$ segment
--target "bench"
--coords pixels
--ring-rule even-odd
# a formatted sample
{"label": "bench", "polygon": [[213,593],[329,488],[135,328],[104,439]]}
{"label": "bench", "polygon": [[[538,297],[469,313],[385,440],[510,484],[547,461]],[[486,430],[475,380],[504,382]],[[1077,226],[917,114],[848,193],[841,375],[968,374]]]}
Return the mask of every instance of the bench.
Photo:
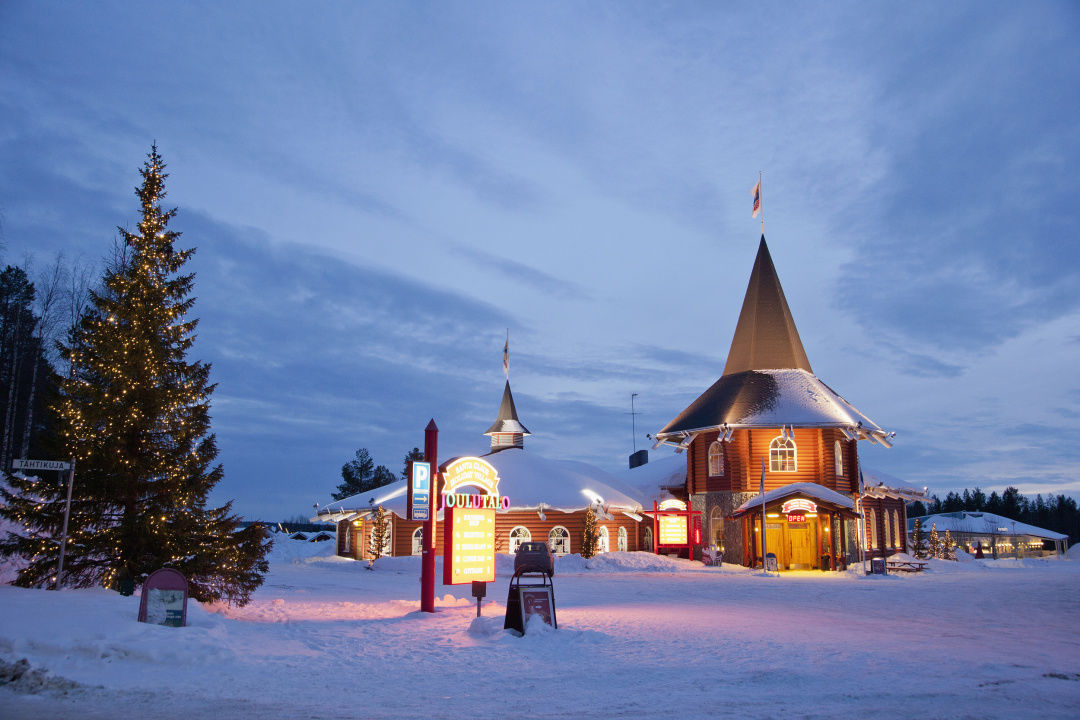
{"label": "bench", "polygon": [[912,561],[886,560],[887,570],[903,572],[920,572],[924,570],[928,563],[921,561]]}

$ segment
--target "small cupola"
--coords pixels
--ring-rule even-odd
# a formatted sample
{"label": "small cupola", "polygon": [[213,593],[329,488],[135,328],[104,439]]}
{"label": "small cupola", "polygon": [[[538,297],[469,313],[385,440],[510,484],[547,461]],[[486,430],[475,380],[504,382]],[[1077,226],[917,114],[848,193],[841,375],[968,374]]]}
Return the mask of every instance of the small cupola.
{"label": "small cupola", "polygon": [[508,448],[523,448],[523,440],[524,436],[531,434],[521,423],[518,418],[509,382],[507,380],[496,420],[484,434],[491,437],[491,451],[495,452]]}

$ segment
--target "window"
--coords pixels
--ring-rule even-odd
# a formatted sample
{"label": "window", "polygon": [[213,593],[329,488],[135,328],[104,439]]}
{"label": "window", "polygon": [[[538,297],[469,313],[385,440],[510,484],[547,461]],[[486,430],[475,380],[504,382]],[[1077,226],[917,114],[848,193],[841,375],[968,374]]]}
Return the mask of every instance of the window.
{"label": "window", "polygon": [[894,547],[901,548],[903,544],[900,529],[899,510],[893,510],[892,513],[894,529]]}
{"label": "window", "polygon": [[421,555],[423,550],[423,526],[416,528],[412,534],[412,548],[411,555]]}
{"label": "window", "polygon": [[602,553],[606,553],[610,551],[609,528],[601,526],[598,531],[597,544],[597,552]]}
{"label": "window", "polygon": [[570,538],[568,530],[562,526],[556,526],[549,532],[548,545],[554,555],[559,555],[570,554]]}
{"label": "window", "polygon": [[769,447],[770,465],[770,472],[797,472],[797,449],[793,439],[781,434],[772,440]]}
{"label": "window", "polygon": [[882,514],[883,515],[884,537],[884,548],[890,548],[893,544],[891,535],[892,527],[890,520],[890,511],[884,508]]}
{"label": "window", "polygon": [[716,440],[709,446],[708,455],[708,476],[724,476],[723,444],[720,440]]}
{"label": "window", "polygon": [[[392,527],[392,522],[387,518],[385,536],[383,546],[381,553],[382,556],[392,556],[392,551],[393,536]],[[369,551],[373,557],[375,553],[375,542],[374,523],[372,520],[371,525],[371,532],[369,536]]]}
{"label": "window", "polygon": [[509,550],[510,554],[515,554],[522,543],[531,541],[531,532],[526,528],[522,526],[516,526],[511,531],[509,537]]}
{"label": "window", "polygon": [[351,539],[353,532],[352,524],[346,521],[339,525],[339,528],[343,528],[342,532],[344,532],[343,552],[348,555],[351,551]]}
{"label": "window", "polygon": [[653,532],[651,527],[646,527],[644,530],[642,542],[642,549],[651,553],[654,549]]}
{"label": "window", "polygon": [[843,448],[841,442],[838,440],[834,442],[834,447],[835,473],[837,477],[844,477],[844,465]]}
{"label": "window", "polygon": [[617,549],[624,552],[628,550],[628,534],[625,527],[619,527],[617,535]]}
{"label": "window", "polygon": [[709,539],[710,543],[718,548],[723,548],[724,544],[723,539],[723,513],[720,507],[714,506],[710,512],[709,527]]}
{"label": "window", "polygon": [[868,510],[867,517],[867,529],[868,541],[871,548],[878,549],[879,545],[878,531],[875,510],[872,508]]}

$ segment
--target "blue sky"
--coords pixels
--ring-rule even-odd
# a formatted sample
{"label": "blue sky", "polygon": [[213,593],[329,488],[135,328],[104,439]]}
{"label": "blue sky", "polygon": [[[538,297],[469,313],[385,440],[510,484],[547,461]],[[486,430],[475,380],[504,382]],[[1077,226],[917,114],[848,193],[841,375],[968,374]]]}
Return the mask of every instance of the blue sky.
{"label": "blue sky", "polygon": [[760,226],[750,216],[750,188],[764,170],[766,236],[815,374],[897,437],[895,448],[862,447],[864,464],[940,493],[962,487],[1079,494],[1080,251],[1078,247],[1080,16],[1072,3],[841,3],[735,7],[714,3],[6,3],[0,7],[0,234],[5,262],[47,264],[58,250],[89,265],[107,255],[119,226],[137,222],[137,170],[155,140],[169,165],[168,189],[183,247],[194,246],[200,334],[192,355],[214,364],[213,422],[227,476],[213,495],[246,515],[276,518],[305,512],[340,482],[339,467],[362,445],[395,471],[432,416],[440,426],[443,457],[482,450],[501,397],[501,344],[510,328],[512,385],[531,451],[621,469],[632,447],[629,394],[637,392],[637,448],[720,376],[756,250]]}

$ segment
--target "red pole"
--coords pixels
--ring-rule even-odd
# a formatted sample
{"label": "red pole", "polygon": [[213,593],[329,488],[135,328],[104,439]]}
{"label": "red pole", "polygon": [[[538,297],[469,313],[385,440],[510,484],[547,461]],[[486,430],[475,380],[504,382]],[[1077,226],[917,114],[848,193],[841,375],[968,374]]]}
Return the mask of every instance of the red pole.
{"label": "red pole", "polygon": [[429,506],[429,519],[423,524],[421,590],[421,612],[435,613],[435,548],[436,514],[439,504],[438,500],[439,482],[437,457],[438,439],[438,428],[433,418],[425,428],[424,455],[425,461],[431,465],[431,496]]}

